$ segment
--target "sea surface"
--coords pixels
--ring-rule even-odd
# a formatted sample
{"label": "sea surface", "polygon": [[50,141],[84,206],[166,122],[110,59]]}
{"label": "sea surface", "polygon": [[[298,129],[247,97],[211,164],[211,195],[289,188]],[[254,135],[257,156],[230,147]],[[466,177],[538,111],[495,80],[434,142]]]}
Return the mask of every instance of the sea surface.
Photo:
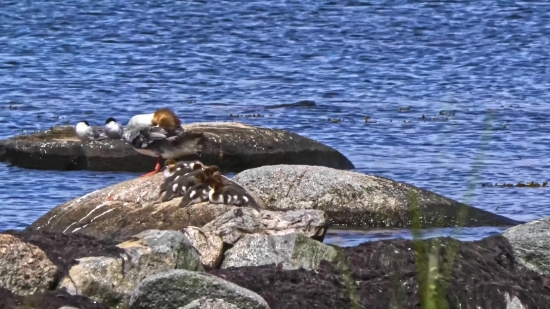
{"label": "sea surface", "polygon": [[[0,138],[84,120],[99,126],[111,115],[124,124],[133,114],[153,112],[158,107],[172,107],[186,123],[204,121],[236,121],[272,128],[285,129],[320,141],[339,150],[353,162],[357,171],[410,183],[504,216],[527,221],[550,215],[549,188],[483,187],[482,183],[546,182],[549,174],[550,106],[550,3],[546,1],[469,0],[451,1],[353,1],[291,0],[250,1],[104,0],[87,1],[65,0],[4,0],[0,2]],[[137,176],[131,173],[36,171],[0,164],[0,229],[24,228],[50,209],[70,199]],[[367,231],[329,231],[327,242],[351,245],[368,240],[411,236],[407,230]],[[459,230],[461,239],[476,239],[502,231],[491,227]],[[272,105],[293,103],[304,100],[315,101],[314,107],[268,109]],[[449,229],[426,230],[427,237],[450,234]]]}

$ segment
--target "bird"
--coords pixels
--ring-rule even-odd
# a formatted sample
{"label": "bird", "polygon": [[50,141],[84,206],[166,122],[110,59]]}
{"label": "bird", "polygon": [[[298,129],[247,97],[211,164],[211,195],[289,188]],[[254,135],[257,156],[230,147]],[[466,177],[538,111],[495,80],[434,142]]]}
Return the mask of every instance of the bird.
{"label": "bird", "polygon": [[190,187],[194,186],[203,182],[207,178],[212,176],[219,171],[218,167],[214,165],[203,169],[203,165],[199,163],[195,164],[190,164],[194,167],[191,169],[183,167],[179,167],[175,160],[169,158],[165,163],[165,167],[163,172],[165,177],[164,181],[159,188],[159,197],[165,192],[166,192],[160,201],[164,202],[174,197],[178,197],[182,194],[188,191]]}
{"label": "bird", "polygon": [[260,207],[254,199],[242,188],[232,185],[225,185],[215,177],[209,177],[203,182],[208,185],[210,189],[208,194],[208,198],[211,203],[216,204],[222,204],[240,206],[250,206],[259,209]]}
{"label": "bird", "polygon": [[[203,170],[199,170],[195,173],[189,173],[184,176],[174,180],[170,185],[166,186],[165,194],[161,197],[161,202],[167,201],[175,197],[181,196],[187,192],[190,188],[203,183],[207,177]],[[163,193],[161,192],[159,195]]]}
{"label": "bird", "polygon": [[168,108],[161,108],[154,113],[137,115],[133,116],[126,127],[123,136],[124,141],[133,147],[137,152],[148,156],[157,157],[157,163],[153,171],[142,176],[150,176],[160,172],[162,159],[175,159],[186,155],[199,154],[202,150],[203,146],[200,144],[203,138],[203,134],[188,132],[181,127],[181,121],[173,111]]}
{"label": "bird", "polygon": [[[208,196],[211,189],[207,183],[202,182],[188,189],[183,196],[182,200],[180,202],[179,207],[186,207],[192,204],[206,201],[210,200]],[[204,181],[206,181],[210,178],[208,178]]]}
{"label": "bird", "polygon": [[90,126],[88,122],[84,120],[78,123],[75,127],[76,136],[82,141],[91,141],[102,140],[107,138],[106,136],[101,134],[97,130]]}
{"label": "bird", "polygon": [[107,119],[105,123],[104,130],[106,136],[111,139],[121,139],[123,134],[123,126],[114,119],[114,118],[111,117]]}

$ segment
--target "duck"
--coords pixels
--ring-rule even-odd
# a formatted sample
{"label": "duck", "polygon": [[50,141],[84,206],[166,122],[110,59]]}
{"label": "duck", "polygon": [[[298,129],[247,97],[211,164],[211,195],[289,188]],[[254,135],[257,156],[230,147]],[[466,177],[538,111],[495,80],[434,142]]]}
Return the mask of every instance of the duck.
{"label": "duck", "polygon": [[206,183],[208,178],[203,182],[195,185],[187,190],[184,195],[178,207],[187,207],[195,203],[204,202],[209,200],[208,196],[211,189],[207,183]]}
{"label": "duck", "polygon": [[[176,197],[183,196],[186,192],[190,190],[190,188],[203,183],[207,177],[204,171],[200,170],[195,173],[190,173],[178,179],[173,181],[170,185],[166,186],[165,194],[161,198],[161,202],[164,202]],[[163,193],[161,192],[158,194],[160,195]]]}
{"label": "duck", "polygon": [[104,131],[106,136],[111,139],[121,139],[123,135],[123,126],[119,123],[114,119],[114,118],[110,117],[106,120],[104,127]]}
{"label": "duck", "polygon": [[229,179],[224,176],[218,171],[213,174],[212,177],[219,182],[220,182],[224,185],[222,186],[234,186],[244,190],[244,188],[235,182]]}
{"label": "duck", "polygon": [[165,179],[173,178],[176,176],[181,176],[198,169],[202,169],[202,165],[196,164],[194,162],[190,163],[182,162],[177,162],[173,159],[166,159],[163,169],[163,174]]}
{"label": "duck", "polygon": [[240,206],[250,206],[254,208],[259,209],[260,207],[257,203],[242,187],[238,187],[233,185],[226,185],[224,186],[222,181],[220,181],[214,177],[210,177],[204,181],[210,188],[208,195],[209,201],[214,204],[222,204]]}
{"label": "duck", "polygon": [[88,121],[85,120],[79,121],[75,127],[75,132],[78,139],[82,141],[93,141],[102,140],[107,138],[106,136],[101,134],[95,129],[89,125]]}
{"label": "duck", "polygon": [[188,132],[181,127],[181,121],[175,113],[170,108],[162,108],[150,114],[142,114],[133,116],[130,120],[123,135],[123,140],[134,148],[137,152],[148,156],[157,157],[157,163],[153,171],[141,176],[143,177],[150,176],[160,172],[162,159],[176,159],[186,155],[197,154],[200,156],[203,146],[200,144],[203,138],[203,134]]}

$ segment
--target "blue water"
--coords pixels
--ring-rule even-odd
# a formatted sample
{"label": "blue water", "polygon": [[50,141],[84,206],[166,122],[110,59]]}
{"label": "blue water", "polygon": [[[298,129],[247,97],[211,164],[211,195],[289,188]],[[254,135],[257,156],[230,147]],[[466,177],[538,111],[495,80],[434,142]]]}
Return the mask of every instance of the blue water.
{"label": "blue water", "polygon": [[[30,1],[0,1],[0,138],[6,138],[27,130],[39,130],[84,119],[100,126],[110,115],[125,123],[135,113],[150,112],[167,105],[182,115],[185,122],[212,121],[238,121],[266,127],[286,129],[318,140],[339,150],[353,162],[359,171],[407,182],[490,211],[519,220],[533,220],[550,214],[549,188],[482,188],[481,183],[545,182],[550,169],[548,155],[550,103],[550,5],[544,2],[485,1],[330,1],[312,0],[278,1],[238,1],[112,0],[80,1],[70,0]],[[129,173],[67,172],[25,170],[0,163],[0,229],[23,228],[56,205],[89,192],[137,176]],[[271,105],[297,102],[312,99],[318,106],[311,108],[264,109]],[[476,236],[490,235],[493,228],[468,230]],[[230,114],[259,114],[265,117],[235,119]]]}

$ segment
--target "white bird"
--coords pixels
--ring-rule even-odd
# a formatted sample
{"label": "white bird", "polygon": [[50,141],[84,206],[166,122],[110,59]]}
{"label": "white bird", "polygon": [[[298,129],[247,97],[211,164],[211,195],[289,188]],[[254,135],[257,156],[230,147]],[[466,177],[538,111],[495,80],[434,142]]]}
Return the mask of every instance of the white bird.
{"label": "white bird", "polygon": [[114,118],[111,117],[107,119],[105,123],[104,130],[106,136],[111,139],[121,139],[123,134],[123,128],[121,124],[117,122]]}
{"label": "white bird", "polygon": [[87,121],[81,121],[75,126],[76,136],[82,141],[89,141],[102,140],[108,138],[104,135],[101,135],[97,130],[91,127]]}
{"label": "white bird", "polygon": [[147,176],[155,174],[161,171],[161,163],[162,159],[176,159],[188,155],[200,153],[203,147],[200,143],[203,137],[201,133],[194,133],[186,131],[181,127],[181,122],[174,112],[167,108],[156,110],[156,113],[136,115],[131,118],[123,134],[123,138],[126,143],[130,145],[138,152],[148,156],[157,157],[157,162],[155,170],[142,176]]}

